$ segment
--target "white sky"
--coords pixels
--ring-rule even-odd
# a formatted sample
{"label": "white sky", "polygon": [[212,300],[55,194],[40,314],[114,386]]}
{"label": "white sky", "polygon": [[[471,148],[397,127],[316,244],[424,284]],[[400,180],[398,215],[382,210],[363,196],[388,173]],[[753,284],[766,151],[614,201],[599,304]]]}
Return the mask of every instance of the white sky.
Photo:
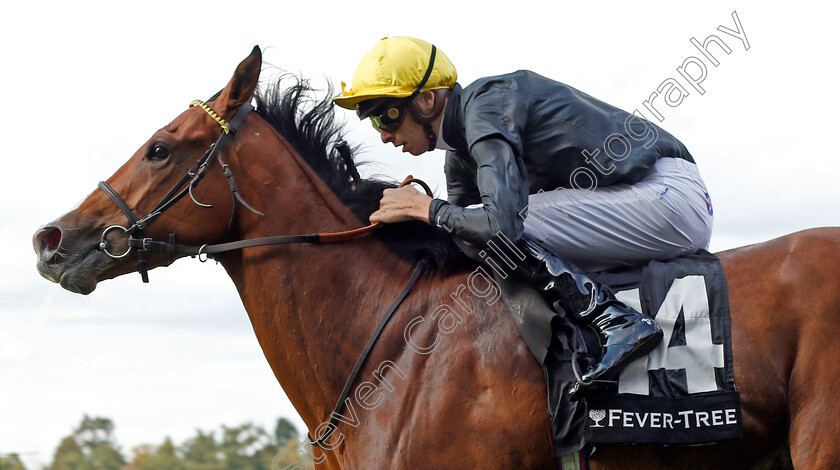
{"label": "white sky", "polygon": [[[3,109],[1,118],[3,183],[0,198],[0,453],[29,452],[26,462],[48,464],[59,441],[86,413],[112,418],[124,452],[141,443],[159,443],[168,435],[180,443],[198,427],[205,430],[252,421],[270,428],[280,415],[291,418],[305,431],[267,365],[233,287],[220,267],[186,260],[169,269],[152,271],[150,285],[142,285],[137,274],[104,283],[89,297],[74,296],[37,276],[30,240],[33,231],[72,208],[127,159],[157,129],[179,114],[192,99],[207,97],[226,84],[236,65],[256,43],[264,49],[267,63],[317,79],[349,82],[358,59],[384,35],[410,35],[434,42],[457,65],[462,85],[483,76],[527,68],[564,82],[621,108],[635,110],[667,77],[681,79],[675,70],[688,56],[701,56],[688,40],[718,34],[732,49],[730,56],[713,49],[721,65],[708,68],[704,96],[693,90],[677,108],[664,108],[664,127],[684,142],[697,161],[716,205],[713,251],[753,243],[809,227],[840,224],[837,144],[837,9],[832,2],[801,1],[777,9],[767,2],[705,2],[693,4],[620,2],[453,2],[433,10],[418,2],[148,2],[130,4],[123,2],[12,2],[0,19]],[[350,138],[370,145],[365,157],[380,162],[372,170],[400,180],[410,172],[443,189],[442,153],[410,158],[377,143],[377,135],[342,110],[353,130]],[[733,29],[732,10],[737,11],[751,47],[715,29],[720,25]]]}

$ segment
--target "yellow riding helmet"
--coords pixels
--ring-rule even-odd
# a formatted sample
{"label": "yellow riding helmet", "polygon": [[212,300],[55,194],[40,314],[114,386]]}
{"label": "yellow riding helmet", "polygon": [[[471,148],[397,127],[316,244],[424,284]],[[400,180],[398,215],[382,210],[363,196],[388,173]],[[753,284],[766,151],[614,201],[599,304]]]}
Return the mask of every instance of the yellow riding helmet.
{"label": "yellow riding helmet", "polygon": [[[433,45],[422,40],[409,37],[385,37],[361,59],[354,75],[351,89],[346,89],[346,83],[342,82],[342,95],[334,98],[336,104],[346,109],[353,110],[356,104],[362,101],[375,98],[401,98],[410,96],[421,82],[429,67]],[[443,52],[437,49],[433,66],[428,79],[421,91],[453,87],[457,79],[456,69]]]}

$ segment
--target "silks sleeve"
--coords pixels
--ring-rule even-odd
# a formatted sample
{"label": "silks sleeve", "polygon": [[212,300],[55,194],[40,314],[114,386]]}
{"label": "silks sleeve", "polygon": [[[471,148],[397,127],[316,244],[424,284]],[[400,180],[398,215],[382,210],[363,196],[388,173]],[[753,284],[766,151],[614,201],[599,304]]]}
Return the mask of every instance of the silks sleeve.
{"label": "silks sleeve", "polygon": [[[484,244],[500,231],[512,240],[517,240],[523,234],[523,218],[518,215],[527,206],[528,196],[528,188],[527,175],[521,159],[517,158],[513,149],[509,143],[499,138],[485,138],[472,145],[470,153],[476,165],[476,173],[475,186],[480,197],[481,207],[461,207],[439,199],[433,200],[430,209],[430,222],[458,238],[480,245]],[[454,202],[467,202],[466,193],[455,194]]]}

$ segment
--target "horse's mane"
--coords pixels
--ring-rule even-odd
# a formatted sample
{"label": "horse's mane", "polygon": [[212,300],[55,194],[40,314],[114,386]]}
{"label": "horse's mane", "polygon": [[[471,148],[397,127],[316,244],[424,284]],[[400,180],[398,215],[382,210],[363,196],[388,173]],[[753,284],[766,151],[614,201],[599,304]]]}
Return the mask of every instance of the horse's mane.
{"label": "horse's mane", "polygon": [[[339,198],[361,221],[368,222],[370,214],[378,209],[383,190],[398,186],[394,182],[375,179],[360,179],[357,174],[355,158],[358,148],[352,148],[345,143],[343,127],[338,124],[331,98],[335,92],[329,85],[325,96],[319,99],[307,80],[294,75],[283,74],[255,92],[256,112],[280,133]],[[437,270],[447,272],[457,269],[468,262],[446,232],[421,222],[408,222],[396,224],[388,224],[375,231],[375,236],[401,258],[413,262],[424,256],[430,256]]]}

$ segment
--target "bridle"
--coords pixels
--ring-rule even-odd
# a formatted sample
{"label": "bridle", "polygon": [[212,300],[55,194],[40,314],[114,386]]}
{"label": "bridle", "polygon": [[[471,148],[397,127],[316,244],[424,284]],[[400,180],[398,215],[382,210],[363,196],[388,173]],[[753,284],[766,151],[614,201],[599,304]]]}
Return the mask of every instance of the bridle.
{"label": "bridle", "polygon": [[[121,196],[104,180],[97,185],[108,195],[126,216],[131,225],[127,228],[120,225],[109,226],[101,233],[99,249],[112,259],[124,258],[135,248],[138,255],[138,268],[143,282],[148,283],[148,258],[150,251],[168,252],[171,264],[177,254],[196,256],[203,262],[211,255],[256,246],[304,243],[331,243],[355,239],[369,234],[381,224],[376,223],[360,228],[341,232],[265,237],[218,244],[194,246],[175,244],[175,234],[170,233],[167,241],[158,241],[146,236],[144,232],[159,216],[188,194],[197,205],[208,208],[213,206],[198,202],[193,195],[193,190],[204,177],[211,164],[218,159],[233,196],[233,202],[230,220],[222,238],[223,241],[229,236],[236,216],[237,203],[241,203],[249,210],[260,215],[265,215],[251,206],[239,193],[233,174],[223,159],[222,155],[227,145],[235,136],[246,117],[254,108],[249,104],[242,105],[229,123],[203,101],[194,100],[189,107],[197,106],[204,110],[223,129],[220,136],[148,214],[138,218]],[[119,255],[111,253],[106,239],[108,232],[120,230],[129,237],[127,250]],[[426,183],[408,176],[400,185],[419,183],[430,197],[432,192]]]}
{"label": "bridle", "polygon": [[[177,253],[197,256],[202,262],[214,254],[257,246],[304,243],[331,243],[355,239],[371,234],[373,230],[382,226],[377,222],[367,226],[342,232],[264,237],[210,245],[193,246],[176,244],[174,234],[170,233],[168,242],[158,241],[144,235],[144,231],[164,212],[188,194],[195,203],[202,207],[208,208],[213,206],[198,202],[191,192],[203,178],[214,160],[218,159],[233,195],[233,206],[230,219],[222,239],[226,239],[230,233],[236,214],[237,201],[242,203],[246,208],[259,215],[265,215],[249,205],[239,193],[229,166],[223,160],[222,153],[229,142],[236,134],[253,107],[246,103],[235,114],[229,123],[205,103],[196,99],[189,105],[201,107],[222,129],[222,134],[207,150],[149,213],[139,219],[127,204],[107,182],[101,181],[98,186],[108,195],[126,216],[131,225],[127,228],[120,225],[113,225],[106,228],[100,238],[99,250],[114,260],[127,256],[135,248],[138,253],[138,268],[143,282],[148,283],[148,254],[152,251],[168,252],[172,263]],[[328,428],[335,429],[351,388],[367,357],[382,331],[429,263],[425,256],[418,261],[407,284],[382,318],[358,358],[331,414]],[[116,255],[108,251],[107,234],[113,230],[122,230],[129,238],[128,247],[124,253]],[[428,195],[432,197],[432,192],[426,183],[409,175],[398,187],[416,183],[422,186]],[[327,433],[315,440],[309,439],[311,446],[321,446],[332,434]]]}
{"label": "bridle", "polygon": [[[128,255],[134,248],[138,252],[138,269],[144,283],[148,283],[148,256],[150,251],[165,251],[169,253],[171,263],[177,253],[201,254],[201,249],[194,253],[185,246],[175,245],[175,235],[170,233],[168,242],[158,242],[146,236],[144,232],[159,216],[188,194],[195,203],[202,207],[208,208],[212,206],[198,202],[193,195],[193,190],[204,177],[213,160],[219,160],[234,198],[233,208],[225,237],[227,236],[234,220],[238,200],[250,210],[262,215],[248,204],[239,193],[231,171],[221,156],[225,148],[253,108],[250,104],[244,104],[236,113],[229,123],[202,101],[194,100],[189,107],[199,106],[215,121],[220,125],[222,132],[220,136],[154,207],[150,212],[141,218],[136,215],[114,189],[106,181],[101,181],[98,185],[115,203],[126,216],[131,225],[127,228],[120,225],[113,225],[105,229],[100,238],[99,250],[113,259],[119,259]],[[109,232],[115,230],[122,230],[129,238],[128,247],[124,253],[117,255],[109,252],[106,237]]]}

